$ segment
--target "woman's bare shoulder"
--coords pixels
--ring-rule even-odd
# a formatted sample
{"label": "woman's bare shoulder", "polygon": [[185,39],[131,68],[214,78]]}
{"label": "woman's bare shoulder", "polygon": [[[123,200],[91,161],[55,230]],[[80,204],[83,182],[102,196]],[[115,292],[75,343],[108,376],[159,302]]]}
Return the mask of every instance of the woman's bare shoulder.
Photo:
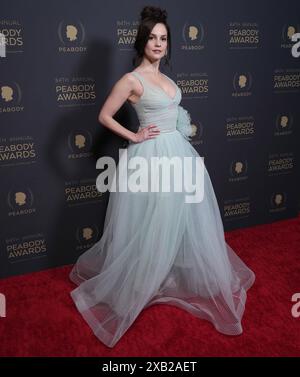
{"label": "woman's bare shoulder", "polygon": [[134,74],[131,73],[133,72],[128,72],[122,75],[120,79],[125,81],[134,82],[135,82],[136,78]]}
{"label": "woman's bare shoulder", "polygon": [[128,72],[124,74],[117,80],[118,87],[124,87],[129,88],[132,90],[138,90],[139,86],[139,82],[137,78],[130,72]]}
{"label": "woman's bare shoulder", "polygon": [[140,83],[138,79],[131,72],[127,72],[120,77],[114,85],[112,91],[114,93],[118,93],[119,96],[121,92],[121,94],[126,97],[129,102],[135,102],[139,99],[143,92],[143,88]]}
{"label": "woman's bare shoulder", "polygon": [[128,72],[123,75],[120,80],[122,80],[125,85],[130,86],[130,87],[132,90],[132,92],[139,96],[143,90],[143,89],[139,80],[133,73],[132,75],[133,70],[132,72]]}

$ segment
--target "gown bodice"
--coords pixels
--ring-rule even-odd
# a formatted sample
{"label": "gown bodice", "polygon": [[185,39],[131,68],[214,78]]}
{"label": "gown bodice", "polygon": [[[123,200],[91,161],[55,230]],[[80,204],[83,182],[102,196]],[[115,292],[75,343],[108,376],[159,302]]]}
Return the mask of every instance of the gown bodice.
{"label": "gown bodice", "polygon": [[173,98],[172,98],[161,88],[151,83],[136,71],[130,72],[139,79],[143,87],[143,93],[137,103],[131,103],[135,109],[140,123],[140,129],[145,127],[151,124],[155,124],[159,128],[161,133],[168,132],[174,132],[176,129],[176,123],[178,115],[178,106],[181,101],[182,96],[180,88],[177,85],[173,80],[164,74],[163,74],[176,88],[176,92]]}

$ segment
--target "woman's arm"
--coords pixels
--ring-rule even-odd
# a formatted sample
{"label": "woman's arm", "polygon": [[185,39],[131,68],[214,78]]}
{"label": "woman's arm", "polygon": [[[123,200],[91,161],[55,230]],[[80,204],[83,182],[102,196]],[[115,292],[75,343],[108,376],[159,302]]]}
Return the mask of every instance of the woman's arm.
{"label": "woman's arm", "polygon": [[154,125],[149,125],[140,130],[136,133],[129,130],[116,121],[113,117],[116,113],[130,96],[137,93],[136,84],[137,86],[137,79],[133,77],[130,73],[126,73],[121,79],[116,82],[111,91],[99,113],[98,118],[99,122],[106,127],[118,135],[134,143],[138,143],[146,140],[155,138],[160,132],[158,127]]}
{"label": "woman's arm", "polygon": [[116,121],[113,117],[115,114],[121,107],[128,98],[133,92],[135,83],[130,74],[126,73],[123,77],[116,82],[111,91],[100,111],[98,117],[99,122],[104,126],[108,128],[115,133],[120,136],[135,143],[136,139],[136,133],[129,130]]}

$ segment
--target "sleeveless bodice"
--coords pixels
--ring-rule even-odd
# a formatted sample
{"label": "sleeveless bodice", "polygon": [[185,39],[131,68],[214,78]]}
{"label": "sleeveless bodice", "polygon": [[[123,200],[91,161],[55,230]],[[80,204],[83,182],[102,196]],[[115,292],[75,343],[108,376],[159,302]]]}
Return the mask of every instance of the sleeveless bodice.
{"label": "sleeveless bodice", "polygon": [[172,132],[176,131],[176,124],[178,113],[178,106],[181,101],[182,95],[180,89],[174,81],[167,76],[163,74],[175,86],[176,90],[175,96],[172,98],[161,88],[151,83],[135,71],[130,72],[137,77],[143,86],[143,93],[137,103],[131,103],[135,109],[140,123],[140,128],[143,128],[151,124],[155,124],[159,128],[161,133],[168,132]]}

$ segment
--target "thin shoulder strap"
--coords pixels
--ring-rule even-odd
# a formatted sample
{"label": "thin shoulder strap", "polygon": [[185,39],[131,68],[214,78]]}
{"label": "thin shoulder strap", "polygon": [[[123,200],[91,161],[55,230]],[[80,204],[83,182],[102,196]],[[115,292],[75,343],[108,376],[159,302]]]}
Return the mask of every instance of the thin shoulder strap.
{"label": "thin shoulder strap", "polygon": [[146,85],[147,83],[139,73],[135,71],[131,71],[131,72],[140,82],[143,88],[143,92],[144,94],[147,89]]}
{"label": "thin shoulder strap", "polygon": [[137,76],[142,78],[140,74],[139,73],[135,71],[131,71],[131,73]]}
{"label": "thin shoulder strap", "polygon": [[131,71],[132,75],[133,74],[142,82],[143,86],[147,83],[146,82],[142,76],[142,74],[141,76],[138,72],[134,71]]}

